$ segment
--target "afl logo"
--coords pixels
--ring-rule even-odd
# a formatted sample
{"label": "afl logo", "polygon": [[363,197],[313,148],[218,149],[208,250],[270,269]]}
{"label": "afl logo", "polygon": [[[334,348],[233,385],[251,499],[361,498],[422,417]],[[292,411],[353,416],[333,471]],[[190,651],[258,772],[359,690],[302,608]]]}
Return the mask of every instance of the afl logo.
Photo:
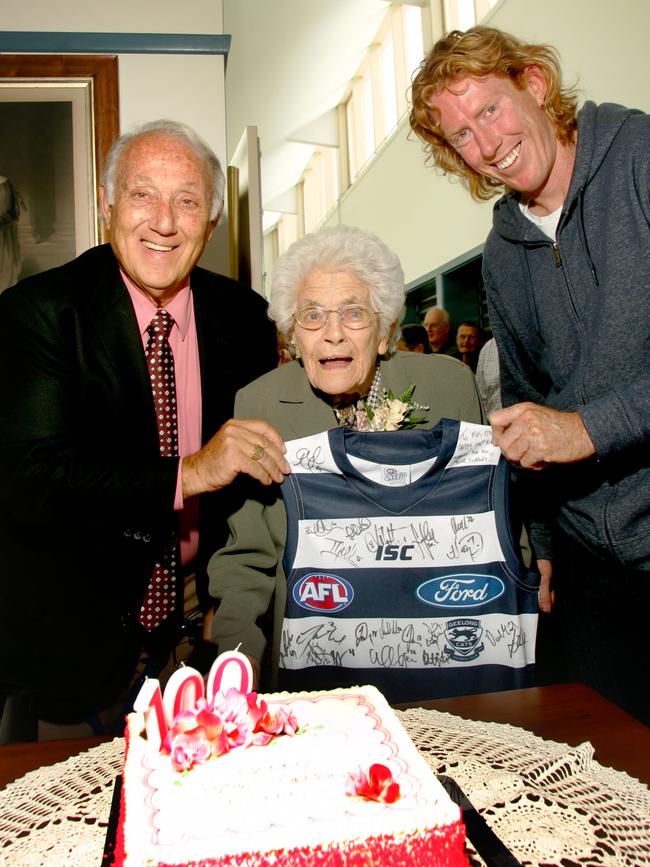
{"label": "afl logo", "polygon": [[296,603],[303,608],[311,611],[331,613],[344,609],[351,603],[354,595],[352,587],[347,581],[340,577],[334,575],[310,573],[302,578],[295,586],[293,590],[293,598]]}
{"label": "afl logo", "polygon": [[485,605],[499,598],[504,592],[505,587],[503,582],[500,578],[490,575],[468,574],[460,575],[448,575],[432,579],[420,585],[417,589],[416,593],[419,599],[427,604],[443,608],[464,608]]}

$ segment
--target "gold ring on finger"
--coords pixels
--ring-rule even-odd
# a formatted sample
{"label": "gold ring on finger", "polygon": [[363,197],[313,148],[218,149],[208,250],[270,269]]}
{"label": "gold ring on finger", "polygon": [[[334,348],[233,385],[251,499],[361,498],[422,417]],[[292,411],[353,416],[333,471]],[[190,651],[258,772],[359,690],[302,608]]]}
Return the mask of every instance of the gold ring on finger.
{"label": "gold ring on finger", "polygon": [[254,461],[259,461],[263,459],[265,455],[265,449],[260,445],[256,445],[250,458]]}

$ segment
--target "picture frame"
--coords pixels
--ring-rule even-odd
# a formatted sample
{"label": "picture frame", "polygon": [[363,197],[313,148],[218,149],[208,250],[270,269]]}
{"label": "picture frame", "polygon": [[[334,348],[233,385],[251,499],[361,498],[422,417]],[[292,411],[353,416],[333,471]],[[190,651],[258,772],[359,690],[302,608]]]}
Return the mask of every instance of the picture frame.
{"label": "picture frame", "polygon": [[110,144],[119,133],[119,114],[117,57],[91,55],[0,55],[0,223],[0,291],[17,280],[68,261],[90,247],[106,240],[106,231],[98,210],[98,186]]}

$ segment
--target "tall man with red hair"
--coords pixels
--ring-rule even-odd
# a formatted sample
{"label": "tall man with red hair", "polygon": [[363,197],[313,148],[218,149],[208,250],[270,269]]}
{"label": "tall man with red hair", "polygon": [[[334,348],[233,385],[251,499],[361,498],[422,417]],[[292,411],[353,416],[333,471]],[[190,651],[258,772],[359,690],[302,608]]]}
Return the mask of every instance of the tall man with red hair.
{"label": "tall man with red hair", "polygon": [[[462,180],[476,200],[484,201],[504,191],[494,208],[493,227],[485,244],[483,265],[491,322],[499,350],[503,408],[490,416],[495,440],[510,461],[528,470],[529,498],[544,497],[554,519],[553,568],[564,637],[574,667],[570,672],[650,724],[650,692],[638,680],[650,661],[646,632],[650,595],[650,378],[648,369],[650,330],[650,117],[618,105],[586,103],[578,112],[576,93],[562,86],[559,61],[552,47],[527,43],[490,27],[475,27],[464,33],[454,30],[439,41],[424,60],[414,80],[411,127],[423,141],[431,163]],[[551,548],[538,545],[536,552],[549,578]]]}

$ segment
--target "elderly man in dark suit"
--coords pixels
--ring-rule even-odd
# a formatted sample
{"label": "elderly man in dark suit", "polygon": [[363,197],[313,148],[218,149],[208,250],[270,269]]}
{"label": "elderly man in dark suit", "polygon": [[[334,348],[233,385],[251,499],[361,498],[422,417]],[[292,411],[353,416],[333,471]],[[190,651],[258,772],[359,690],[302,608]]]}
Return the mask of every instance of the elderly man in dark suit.
{"label": "elderly man in dark suit", "polygon": [[[113,144],[100,194],[103,213],[111,232],[111,244],[92,249],[66,265],[22,281],[0,298],[0,348],[3,372],[0,405],[0,694],[6,696],[2,740],[35,739],[38,719],[65,725],[86,721],[99,731],[108,707],[121,705],[143,650],[154,671],[166,662],[182,623],[183,576],[195,571],[199,600],[207,608],[206,558],[224,540],[229,482],[243,472],[268,485],[288,471],[279,435],[265,422],[231,420],[235,391],[276,364],[275,333],[262,298],[249,288],[195,266],[222,212],[224,180],[218,159],[194,131],[173,121],[151,122]],[[229,323],[245,318],[254,352],[243,351],[230,332]]]}

